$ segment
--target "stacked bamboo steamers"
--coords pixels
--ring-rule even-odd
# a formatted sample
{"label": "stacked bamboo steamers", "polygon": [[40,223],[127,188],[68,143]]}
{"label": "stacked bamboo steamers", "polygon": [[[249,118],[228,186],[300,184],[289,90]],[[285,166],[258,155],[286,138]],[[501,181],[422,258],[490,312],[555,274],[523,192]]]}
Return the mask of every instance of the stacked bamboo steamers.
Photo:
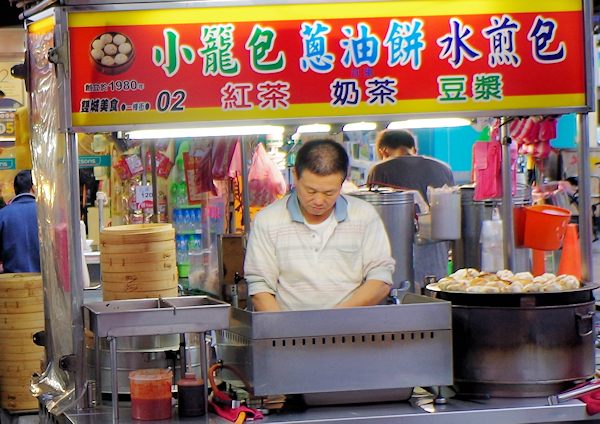
{"label": "stacked bamboo steamers", "polygon": [[172,297],[177,296],[178,277],[176,264],[175,231],[171,224],[135,224],[103,228],[100,234],[101,270],[104,301],[143,298]]}
{"label": "stacked bamboo steamers", "polygon": [[33,343],[32,336],[39,331],[44,330],[44,315],[43,288],[41,274],[37,273],[30,273],[16,274],[0,274],[0,408],[13,411],[38,409],[38,401],[30,392],[30,379],[33,373],[40,373],[44,357],[44,348]]}

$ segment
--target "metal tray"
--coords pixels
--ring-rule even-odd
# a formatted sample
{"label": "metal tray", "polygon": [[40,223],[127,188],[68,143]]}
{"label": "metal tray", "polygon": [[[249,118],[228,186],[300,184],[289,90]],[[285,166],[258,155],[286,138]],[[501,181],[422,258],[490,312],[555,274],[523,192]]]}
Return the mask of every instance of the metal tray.
{"label": "metal tray", "polygon": [[119,300],[85,304],[84,308],[89,312],[89,329],[98,337],[108,337],[137,336],[182,333],[195,333],[229,328],[230,305],[226,303],[208,296],[185,296],[183,297]]}

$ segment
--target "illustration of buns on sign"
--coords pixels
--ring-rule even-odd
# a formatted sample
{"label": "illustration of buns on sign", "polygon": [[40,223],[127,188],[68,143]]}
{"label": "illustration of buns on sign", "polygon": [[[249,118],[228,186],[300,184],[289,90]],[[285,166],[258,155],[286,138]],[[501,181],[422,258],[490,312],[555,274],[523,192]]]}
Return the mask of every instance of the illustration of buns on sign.
{"label": "illustration of buns on sign", "polygon": [[134,47],[130,39],[124,34],[117,32],[107,32],[100,35],[93,40],[90,47],[90,56],[95,65],[97,70],[108,75],[113,75],[121,73],[129,69],[133,62],[135,51]]}

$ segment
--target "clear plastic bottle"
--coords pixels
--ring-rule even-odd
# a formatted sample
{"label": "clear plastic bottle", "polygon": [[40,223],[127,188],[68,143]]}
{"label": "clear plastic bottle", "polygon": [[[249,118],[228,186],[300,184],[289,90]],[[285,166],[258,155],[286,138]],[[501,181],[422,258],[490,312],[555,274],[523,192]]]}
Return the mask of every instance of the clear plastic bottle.
{"label": "clear plastic bottle", "polygon": [[186,235],[176,235],[176,260],[178,264],[189,264],[188,247],[188,240]]}
{"label": "clear plastic bottle", "polygon": [[194,232],[199,233],[201,232],[201,208],[197,208],[192,211],[194,212],[193,227]]}
{"label": "clear plastic bottle", "polygon": [[183,211],[182,209],[182,216],[181,231],[184,232],[189,232],[191,229],[191,217],[190,212],[188,209],[184,209]]}
{"label": "clear plastic bottle", "polygon": [[502,221],[498,220],[487,220],[482,222],[481,237],[481,270],[485,272],[494,272],[504,269],[504,255],[503,244]]}

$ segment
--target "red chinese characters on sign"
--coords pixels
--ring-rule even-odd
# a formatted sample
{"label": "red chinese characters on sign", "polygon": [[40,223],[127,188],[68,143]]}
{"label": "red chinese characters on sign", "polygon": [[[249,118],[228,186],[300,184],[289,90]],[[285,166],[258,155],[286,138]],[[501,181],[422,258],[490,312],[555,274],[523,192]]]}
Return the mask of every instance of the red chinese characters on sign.
{"label": "red chinese characters on sign", "polygon": [[[365,112],[365,107],[381,108],[382,113],[393,113],[396,106],[407,101],[426,100],[430,112],[445,104],[461,110],[491,103],[502,109],[506,100],[518,96],[585,95],[585,61],[581,12],[547,12],[487,15],[406,17],[399,18],[338,19],[227,23],[94,27],[71,27],[72,87],[72,111],[76,114],[97,114],[125,111],[143,113],[150,111],[185,115],[193,120],[190,110],[219,111],[223,120],[232,112],[244,113],[253,111],[280,112],[273,117],[300,117],[310,112],[291,110],[297,106],[327,105],[341,114]],[[125,34],[135,52],[132,65],[122,72],[106,72],[87,61],[90,40],[99,39],[99,33]]]}

